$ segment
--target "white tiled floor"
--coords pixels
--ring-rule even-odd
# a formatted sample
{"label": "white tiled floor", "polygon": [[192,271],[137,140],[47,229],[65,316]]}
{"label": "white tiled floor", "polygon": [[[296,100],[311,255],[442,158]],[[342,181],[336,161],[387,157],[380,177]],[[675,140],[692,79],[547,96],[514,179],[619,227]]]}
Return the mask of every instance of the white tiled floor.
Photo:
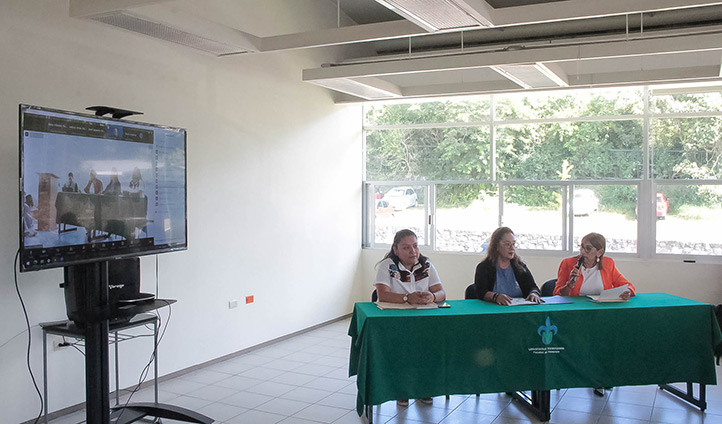
{"label": "white tiled floor", "polygon": [[[365,423],[355,412],[356,393],[355,378],[347,378],[350,339],[347,335],[349,320],[343,320],[181,376],[160,384],[160,401],[189,408],[215,419],[217,423],[240,424]],[[707,388],[708,410],[704,413],[654,386],[617,387],[602,398],[593,395],[591,389],[572,389],[552,391],[552,423],[569,424],[631,424],[672,423],[677,424],[722,423],[722,388],[713,385]],[[504,394],[485,394],[480,396],[466,396],[436,397],[432,406],[414,402],[407,408],[399,407],[392,401],[374,408],[374,423],[515,424],[540,421]],[[52,424],[71,424],[85,421],[84,411],[52,420]],[[153,401],[152,387],[140,391],[133,396],[132,401]],[[722,367],[718,367],[718,380],[722,379]],[[163,423],[170,424],[178,421],[163,419]]]}

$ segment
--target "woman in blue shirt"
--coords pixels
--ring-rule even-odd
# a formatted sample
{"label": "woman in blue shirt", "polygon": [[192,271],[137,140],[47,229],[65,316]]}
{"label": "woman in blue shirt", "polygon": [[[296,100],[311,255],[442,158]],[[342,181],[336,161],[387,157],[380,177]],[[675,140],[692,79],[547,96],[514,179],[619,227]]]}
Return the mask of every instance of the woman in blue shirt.
{"label": "woman in blue shirt", "polygon": [[512,298],[523,298],[536,303],[540,303],[540,292],[530,271],[517,255],[515,249],[515,240],[513,231],[507,227],[501,227],[493,232],[487,251],[487,256],[476,268],[474,283],[477,298],[483,300],[501,305],[509,305]]}

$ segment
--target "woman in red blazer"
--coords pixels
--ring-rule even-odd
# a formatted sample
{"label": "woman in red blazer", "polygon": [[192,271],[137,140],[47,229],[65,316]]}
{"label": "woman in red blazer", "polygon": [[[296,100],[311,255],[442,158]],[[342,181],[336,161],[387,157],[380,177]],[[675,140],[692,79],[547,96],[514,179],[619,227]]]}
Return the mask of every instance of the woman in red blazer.
{"label": "woman in red blazer", "polygon": [[563,259],[559,267],[557,280],[553,294],[565,296],[598,295],[601,291],[628,284],[628,289],[619,296],[625,301],[635,294],[635,288],[617,269],[614,261],[610,258],[604,256],[606,245],[606,239],[599,233],[590,233],[583,237],[580,248],[580,256]]}

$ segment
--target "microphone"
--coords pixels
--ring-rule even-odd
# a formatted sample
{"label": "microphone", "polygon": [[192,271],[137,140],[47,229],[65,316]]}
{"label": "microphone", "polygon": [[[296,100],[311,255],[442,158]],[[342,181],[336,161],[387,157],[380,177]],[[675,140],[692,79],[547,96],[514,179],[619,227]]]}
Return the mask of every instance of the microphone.
{"label": "microphone", "polygon": [[[584,257],[580,255],[576,265],[575,264],[575,268],[580,269],[584,261]],[[570,279],[568,284],[571,285],[575,284],[575,283],[577,279],[578,275],[576,276],[572,276]]]}

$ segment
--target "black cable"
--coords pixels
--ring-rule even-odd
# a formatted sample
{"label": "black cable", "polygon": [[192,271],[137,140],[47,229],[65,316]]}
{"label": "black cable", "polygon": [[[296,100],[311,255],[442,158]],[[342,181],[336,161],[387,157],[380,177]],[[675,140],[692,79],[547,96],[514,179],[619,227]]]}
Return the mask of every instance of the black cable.
{"label": "black cable", "polygon": [[85,357],[86,355],[84,351],[78,347],[82,343],[78,340],[75,340],[77,341],[71,343],[66,341],[65,336],[62,336],[63,340],[62,346],[66,346],[74,348],[74,349],[80,353]]}
{"label": "black cable", "polygon": [[31,346],[32,335],[30,330],[31,328],[26,307],[19,289],[17,273],[20,251],[18,248],[14,262],[14,281],[17,294],[22,307],[28,334],[28,338],[26,358],[26,364],[34,386],[40,400],[40,411],[33,423],[38,423],[43,414],[44,406],[44,401],[42,393],[40,391],[35,379],[30,362]]}
{"label": "black cable", "polygon": [[[169,313],[159,337],[152,353],[149,360],[142,370],[140,374],[138,382],[131,392],[122,408],[121,412],[115,419],[116,422],[120,422],[120,419],[131,400],[134,394],[138,391],[145,380],[149,372],[149,369],[153,361],[157,360],[156,355],[157,350],[167,329],[171,317],[172,311],[170,302],[160,299],[159,299],[167,304]],[[159,311],[155,311],[158,321],[158,326],[162,325],[162,320]]]}

